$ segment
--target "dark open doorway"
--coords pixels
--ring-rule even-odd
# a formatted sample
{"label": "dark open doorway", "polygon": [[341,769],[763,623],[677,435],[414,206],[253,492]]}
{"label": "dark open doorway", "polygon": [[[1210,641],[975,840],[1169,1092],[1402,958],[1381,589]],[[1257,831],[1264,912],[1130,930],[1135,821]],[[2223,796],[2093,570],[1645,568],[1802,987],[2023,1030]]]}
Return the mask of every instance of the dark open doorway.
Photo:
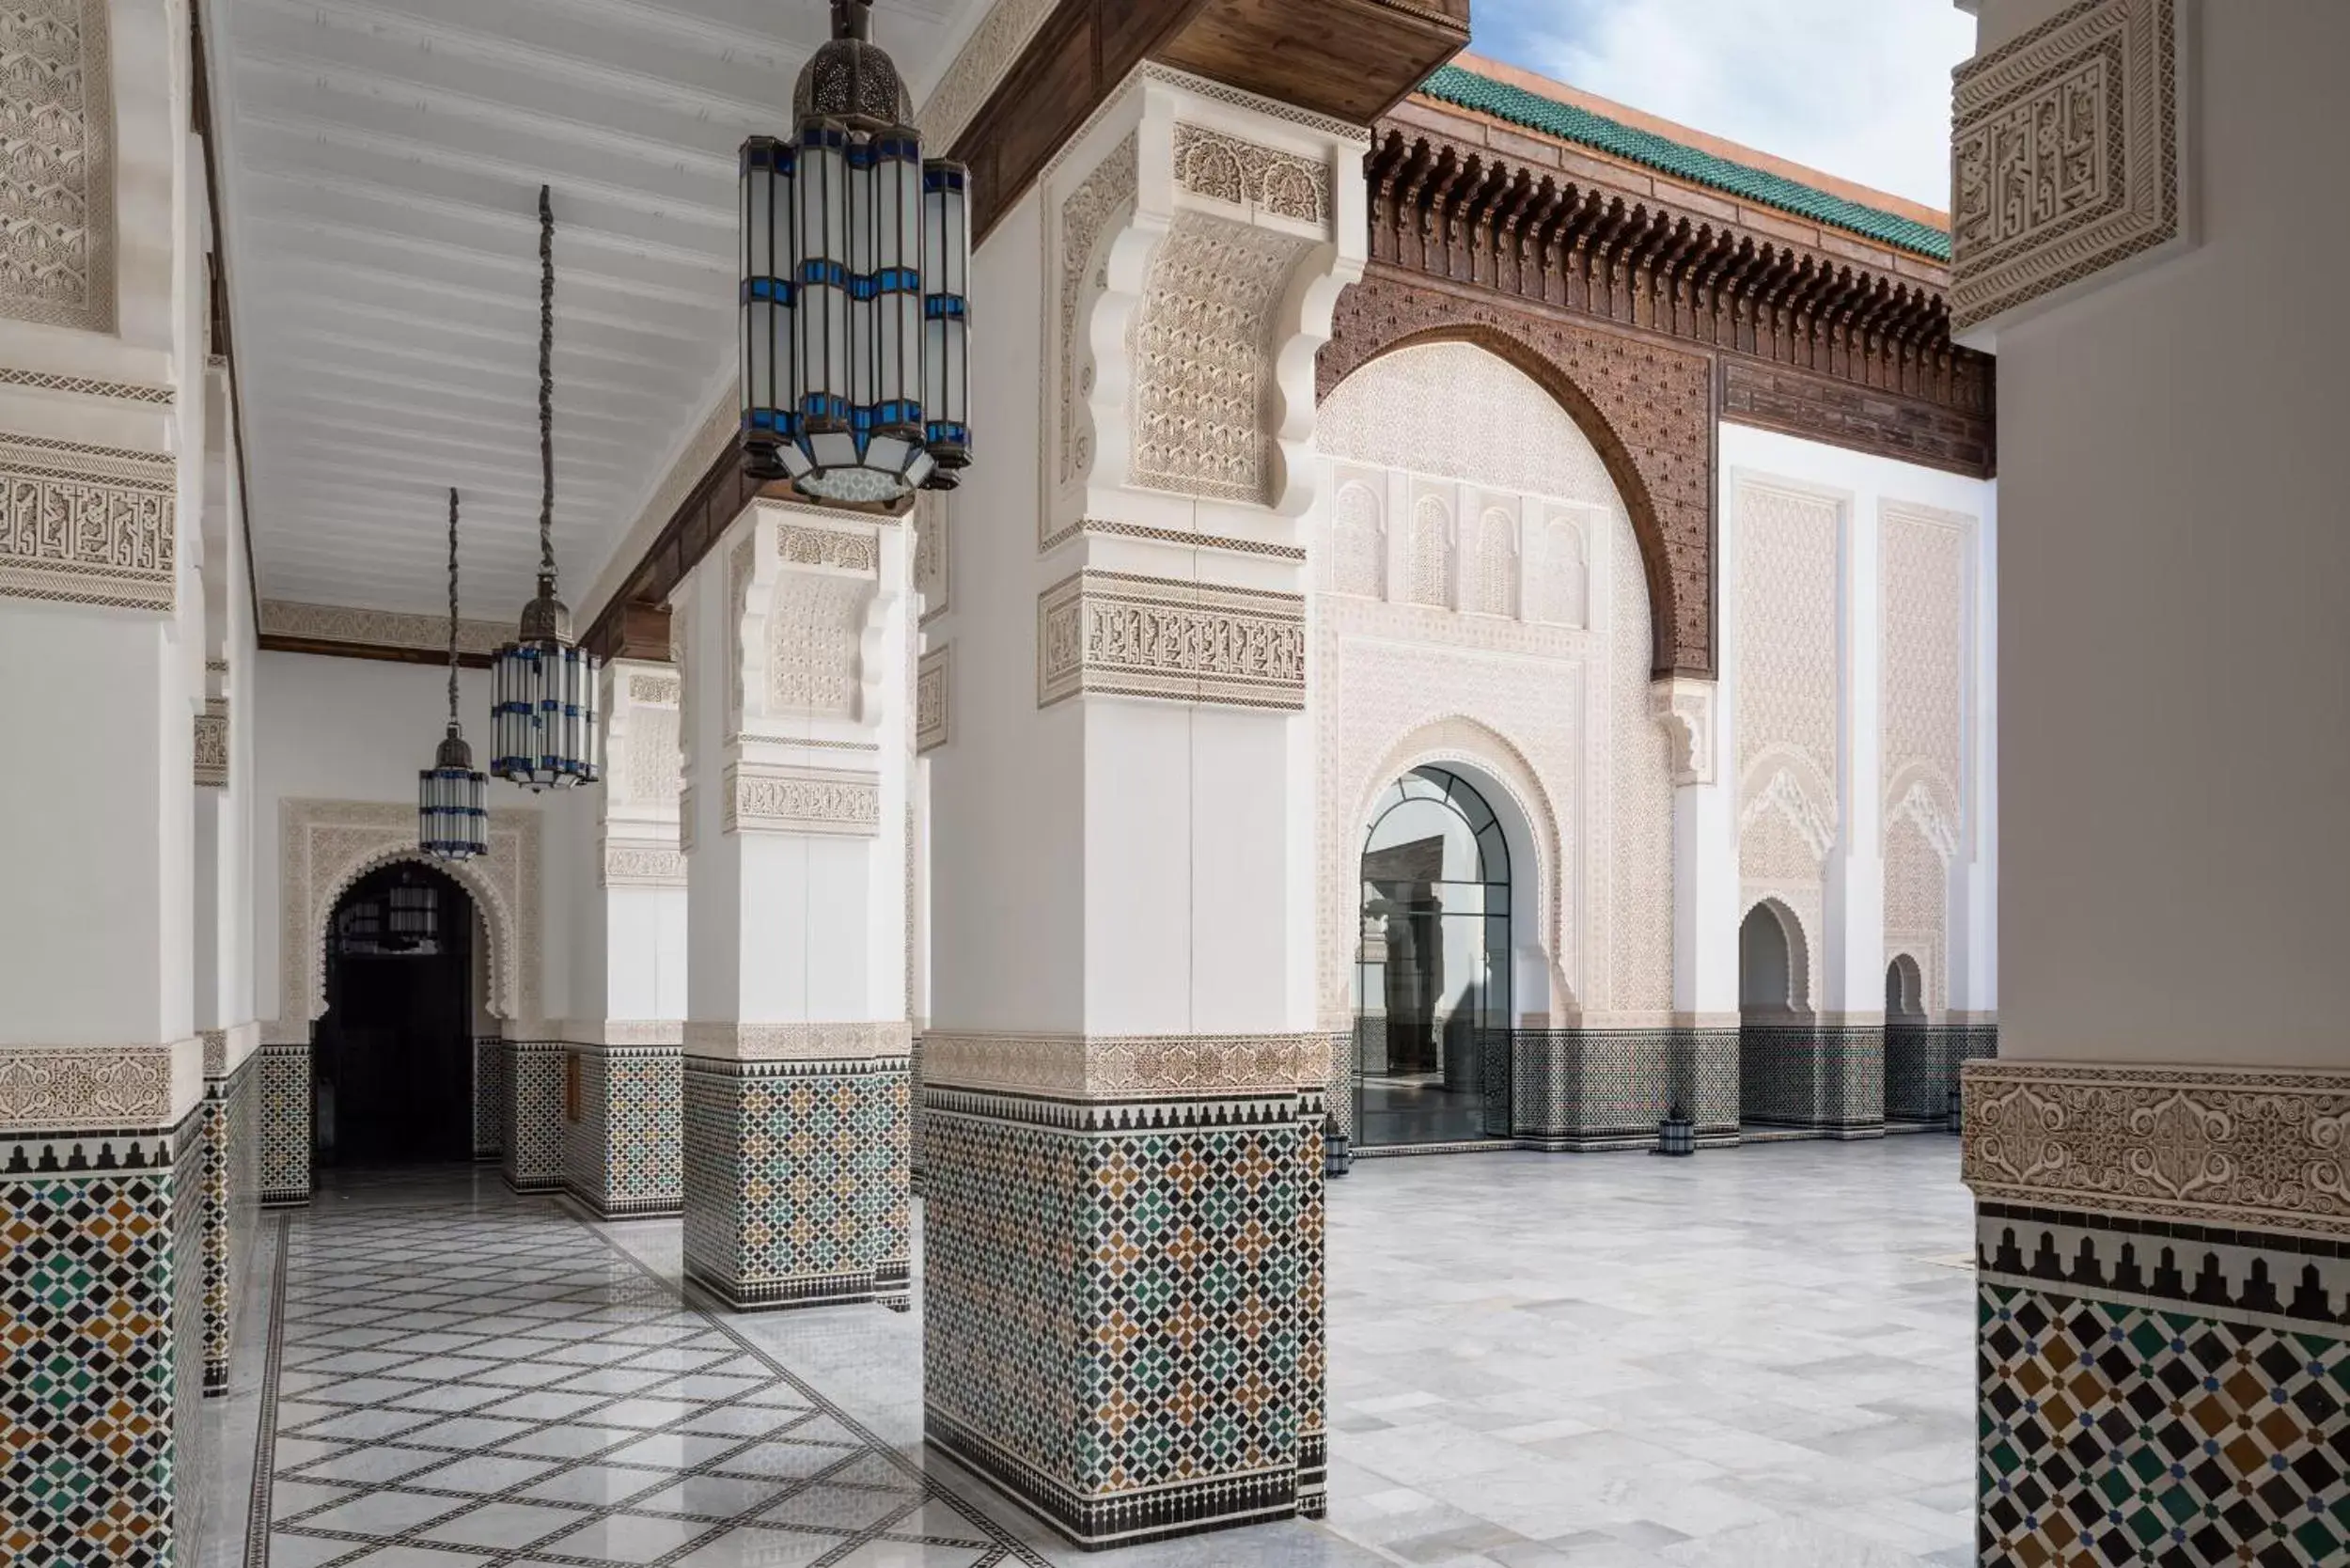
{"label": "dark open doorway", "polygon": [[471,1154],[474,905],[454,879],[422,865],[403,862],[371,872],[346,891],[327,926],[326,1011],[313,1032],[317,1159],[321,1167],[351,1167],[465,1160]]}

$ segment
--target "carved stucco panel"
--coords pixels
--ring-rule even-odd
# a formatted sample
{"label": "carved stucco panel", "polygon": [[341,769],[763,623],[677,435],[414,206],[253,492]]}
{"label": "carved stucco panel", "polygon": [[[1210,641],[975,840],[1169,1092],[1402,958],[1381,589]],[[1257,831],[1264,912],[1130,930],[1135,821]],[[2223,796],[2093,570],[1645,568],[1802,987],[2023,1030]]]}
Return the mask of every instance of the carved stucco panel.
{"label": "carved stucco panel", "polygon": [[280,803],[280,1019],[294,1028],[325,1011],[325,936],[327,922],[343,892],[368,871],[402,860],[416,860],[455,878],[477,902],[490,933],[490,1009],[502,1019],[534,1020],[540,1017],[541,932],[540,877],[540,818],[537,810],[492,809],[487,855],[467,861],[427,861],[416,848],[416,809],[408,804],[290,799]]}
{"label": "carved stucco panel", "polygon": [[[1660,591],[1651,657],[1655,673],[1714,674],[1713,449],[1714,391],[1710,359],[1704,353],[1584,327],[1567,320],[1515,309],[1499,301],[1452,290],[1375,264],[1338,302],[1333,337],[1318,357],[1318,381],[1324,402],[1354,371],[1401,343],[1430,338],[1464,337],[1505,354],[1569,409],[1631,516],[1653,588]],[[1560,494],[1548,485],[1522,483],[1500,469],[1481,477],[1488,484]],[[1426,419],[1413,420],[1438,445],[1456,439],[1441,428],[1468,422]],[[1537,443],[1501,443],[1529,453]],[[1324,451],[1340,451],[1317,432]]]}
{"label": "carved stucco panel", "polygon": [[168,456],[0,432],[0,596],[166,611],[175,606],[177,590],[176,469]]}
{"label": "carved stucco panel", "polygon": [[116,325],[114,132],[107,0],[15,0],[0,14],[0,317],[102,333]]}

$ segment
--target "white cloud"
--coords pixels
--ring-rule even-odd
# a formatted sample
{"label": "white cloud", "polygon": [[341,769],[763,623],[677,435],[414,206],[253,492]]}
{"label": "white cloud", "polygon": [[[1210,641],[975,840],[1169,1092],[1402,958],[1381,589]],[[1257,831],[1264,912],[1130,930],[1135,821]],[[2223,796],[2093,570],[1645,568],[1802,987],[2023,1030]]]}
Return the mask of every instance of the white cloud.
{"label": "white cloud", "polygon": [[1480,51],[1683,124],[1938,208],[1947,206],[1950,71],[1971,54],[1974,23],[1947,0],[1475,0]]}

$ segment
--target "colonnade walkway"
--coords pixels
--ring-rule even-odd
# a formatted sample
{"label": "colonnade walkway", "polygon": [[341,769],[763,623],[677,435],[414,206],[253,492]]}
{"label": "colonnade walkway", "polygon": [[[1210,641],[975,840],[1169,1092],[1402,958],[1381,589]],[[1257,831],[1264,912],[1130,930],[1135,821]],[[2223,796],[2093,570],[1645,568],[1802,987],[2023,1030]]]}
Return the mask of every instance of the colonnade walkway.
{"label": "colonnade walkway", "polygon": [[[1686,1159],[1519,1154],[1366,1160],[1331,1190],[1331,1516],[1107,1553],[1122,1568],[1206,1568],[1209,1564],[1685,1565],[1895,1568],[1970,1562],[1974,1436],[1969,1216],[1951,1139],[1913,1137],[1872,1145],[1778,1145]],[[304,1210],[268,1217],[230,1392],[206,1403],[215,1458],[203,1532],[207,1568],[603,1568],[615,1562],[677,1568],[978,1568],[1078,1560],[1037,1523],[920,1446],[920,1311],[865,1307],[748,1315],[702,1310],[680,1292],[677,1222],[586,1223],[555,1200],[511,1196],[489,1170],[459,1169],[338,1179]]]}

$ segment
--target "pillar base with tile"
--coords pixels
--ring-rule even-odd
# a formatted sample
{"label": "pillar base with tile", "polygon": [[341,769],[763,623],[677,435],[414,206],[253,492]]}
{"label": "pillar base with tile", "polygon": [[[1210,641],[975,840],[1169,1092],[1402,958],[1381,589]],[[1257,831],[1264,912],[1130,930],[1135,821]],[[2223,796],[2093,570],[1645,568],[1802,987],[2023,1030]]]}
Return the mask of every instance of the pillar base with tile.
{"label": "pillar base with tile", "polygon": [[565,1096],[566,1047],[561,1041],[509,1039],[504,1042],[505,1069],[499,1080],[503,1150],[500,1158],[500,1174],[506,1184],[517,1193],[561,1191],[565,1176],[563,1107]]}
{"label": "pillar base with tile", "polygon": [[599,1218],[606,1220],[680,1215],[682,1211],[682,1055],[679,1044],[572,1043],[567,1046],[562,1184],[567,1194]]}
{"label": "pillar base with tile", "polygon": [[248,1024],[237,1028],[204,1032],[204,1096],[198,1109],[201,1125],[203,1390],[209,1395],[226,1390],[237,1299],[256,1236],[260,1178],[260,1061],[254,1047],[258,1028]]}
{"label": "pillar base with tile", "polygon": [[1089,1038],[942,1036],[925,1038],[925,1439],[1026,1504],[1079,1546],[1091,1550],[1324,1511],[1323,1142],[1325,1036]]}
{"label": "pillar base with tile", "polygon": [[266,1209],[306,1205],[312,1187],[313,1049],[306,1039],[298,1042],[264,1043],[256,1054],[258,1132],[258,1191],[260,1206]]}
{"label": "pillar base with tile", "polygon": [[1977,1198],[1978,1560],[1989,1568],[2050,1562],[2333,1563],[2350,1551],[2350,1169],[2341,1131],[2350,1112],[2350,1074],[1995,1061],[1966,1068],[1963,1175]]}
{"label": "pillar base with tile", "polygon": [[[684,1069],[683,1273],[697,1287],[736,1311],[877,1301],[901,1310],[907,1306],[911,1241],[907,1164],[909,1138],[907,1029],[901,1025],[689,1026]],[[750,1057],[704,1055],[706,1048],[728,1046]]]}

